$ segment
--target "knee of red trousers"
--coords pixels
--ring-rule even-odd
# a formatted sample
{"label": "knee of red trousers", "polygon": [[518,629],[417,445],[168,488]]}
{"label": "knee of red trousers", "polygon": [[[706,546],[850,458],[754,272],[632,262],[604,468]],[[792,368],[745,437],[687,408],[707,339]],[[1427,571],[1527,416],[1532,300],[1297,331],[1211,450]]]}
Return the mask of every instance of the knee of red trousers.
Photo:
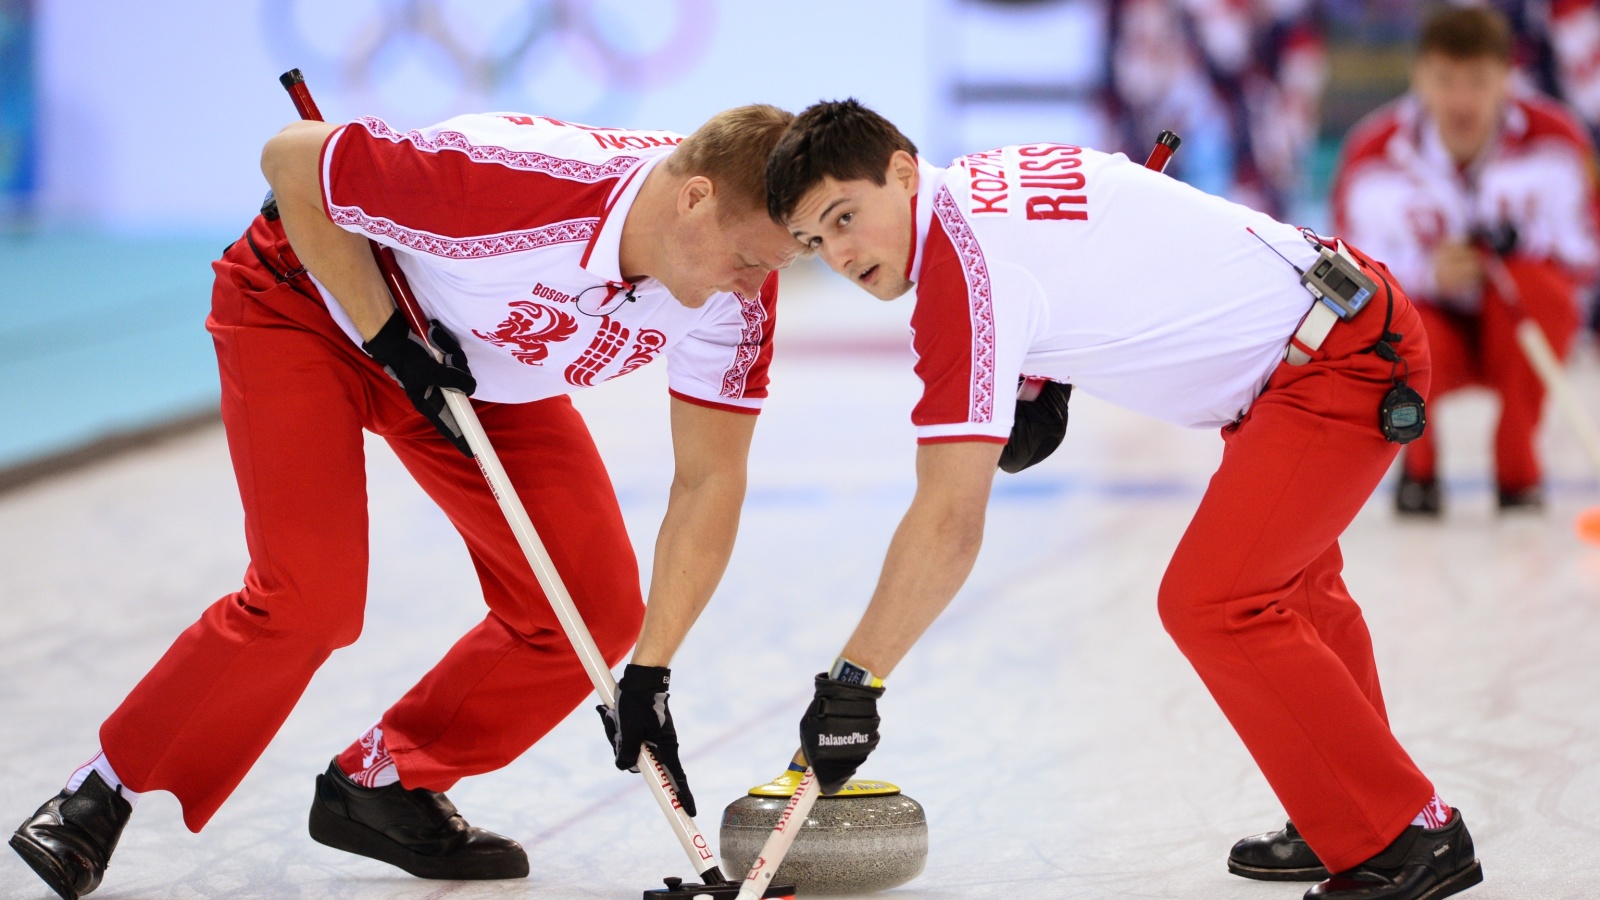
{"label": "knee of red trousers", "polygon": [[1211,569],[1214,562],[1195,553],[1185,554],[1181,547],[1164,576],[1157,595],[1158,614],[1164,628],[1178,647],[1198,670],[1204,669],[1207,662],[1220,660],[1238,653],[1238,640],[1242,634],[1264,627],[1271,628],[1276,618],[1290,613],[1289,608],[1272,596],[1238,596],[1212,575]]}
{"label": "knee of red trousers", "polygon": [[[630,550],[611,556],[611,564],[606,566],[558,561],[557,568],[578,615],[603,657],[613,666],[635,645],[642,627],[645,605],[641,595],[638,569]],[[537,634],[560,629],[559,620],[541,587],[530,581],[520,589],[502,580],[485,580],[485,598],[493,613],[510,632],[521,634],[526,640]]]}
{"label": "knee of red trousers", "polygon": [[357,577],[318,579],[304,588],[292,587],[263,588],[248,577],[245,588],[213,607],[213,611],[261,636],[290,641],[331,651],[354,643],[360,636],[364,623],[365,573]]}
{"label": "knee of red trousers", "polygon": [[610,564],[568,567],[567,586],[601,654],[611,666],[616,664],[634,647],[642,627],[646,607],[641,592],[638,564],[623,535],[619,549],[607,554]]}
{"label": "knee of red trousers", "polygon": [[1165,573],[1157,595],[1158,614],[1165,630],[1184,654],[1191,659],[1227,634],[1226,605],[1222,599],[1208,599],[1204,590],[1193,584],[1190,571],[1176,558]]}

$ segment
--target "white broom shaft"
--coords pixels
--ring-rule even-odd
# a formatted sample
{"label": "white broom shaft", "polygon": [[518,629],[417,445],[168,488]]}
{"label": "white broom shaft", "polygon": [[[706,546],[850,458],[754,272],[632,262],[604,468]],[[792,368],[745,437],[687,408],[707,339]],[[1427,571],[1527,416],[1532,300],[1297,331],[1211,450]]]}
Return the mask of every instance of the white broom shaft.
{"label": "white broom shaft", "polygon": [[1588,458],[1600,474],[1600,431],[1583,406],[1565,375],[1560,362],[1542,329],[1533,319],[1524,317],[1517,325],[1516,336],[1518,343],[1559,409],[1576,435]]}
{"label": "white broom shaft", "polygon": [[[617,685],[612,673],[589,632],[514,489],[467,396],[455,389],[444,389],[444,397],[535,576],[600,697],[607,707],[616,707]],[[655,799],[672,826],[674,834],[700,876],[719,863],[694,821],[682,809],[666,771],[648,748],[641,748],[637,765]],[[392,255],[378,251],[376,255],[396,301],[419,334],[426,337],[426,319],[400,273]],[[436,359],[443,360],[442,351],[425,341]]]}
{"label": "white broom shaft", "polygon": [[468,398],[460,391],[446,390],[446,401],[505,517],[571,643],[605,704],[615,707],[617,689],[615,679],[583,621],[520,501]]}
{"label": "white broom shaft", "polygon": [[[466,394],[453,389],[444,389],[444,397],[535,576],[604,704],[615,709],[618,684],[577,610],[495,452]],[[659,807],[668,820],[678,841],[700,876],[718,865],[717,857],[691,817],[683,811],[667,772],[647,747],[643,747],[636,763]],[[425,318],[391,254],[373,243],[380,268],[384,270],[394,298],[436,359],[443,360],[443,353],[426,340]]]}
{"label": "white broom shaft", "polygon": [[814,772],[809,766],[805,774],[785,808],[742,884],[736,900],[760,900],[793,844],[821,791]]}
{"label": "white broom shaft", "polygon": [[[497,456],[466,394],[448,388],[443,395],[527,560],[604,704],[616,707],[617,684],[612,673],[577,610]],[[647,748],[642,748],[637,764],[659,806],[672,825],[676,837],[699,875],[718,865],[718,860],[692,819],[682,810],[665,769]],[[407,312],[414,320],[421,314],[410,296],[396,299],[413,305]],[[429,345],[437,357],[443,355]]]}

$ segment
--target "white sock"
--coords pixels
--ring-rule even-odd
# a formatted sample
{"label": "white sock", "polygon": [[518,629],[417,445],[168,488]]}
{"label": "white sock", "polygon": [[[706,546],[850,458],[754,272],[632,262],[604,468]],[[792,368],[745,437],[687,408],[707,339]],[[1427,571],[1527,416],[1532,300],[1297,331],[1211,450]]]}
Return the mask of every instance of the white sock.
{"label": "white sock", "polygon": [[115,791],[120,789],[120,794],[132,807],[137,804],[141,793],[133,791],[124,785],[111,766],[102,749],[90,761],[79,768],[71,775],[65,787],[69,793],[76,792],[91,772],[98,772],[102,780]]}
{"label": "white sock", "polygon": [[1411,825],[1419,825],[1427,829],[1437,829],[1449,824],[1453,817],[1453,812],[1449,806],[1444,803],[1436,792],[1429,801],[1412,821]]}
{"label": "white sock", "polygon": [[351,745],[337,757],[337,766],[353,783],[370,788],[382,787],[399,781],[398,771],[385,745],[381,720],[365,732]]}

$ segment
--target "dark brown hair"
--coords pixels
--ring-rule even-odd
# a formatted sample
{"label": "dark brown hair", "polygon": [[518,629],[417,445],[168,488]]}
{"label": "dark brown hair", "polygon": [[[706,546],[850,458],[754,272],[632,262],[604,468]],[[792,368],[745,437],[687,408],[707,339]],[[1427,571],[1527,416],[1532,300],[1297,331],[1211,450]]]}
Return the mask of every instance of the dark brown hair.
{"label": "dark brown hair", "polygon": [[839,181],[869,180],[879,187],[885,183],[889,160],[896,151],[917,152],[915,145],[889,121],[852,98],[841,101],[825,101],[812,105],[797,116],[768,159],[766,170],[767,211],[780,225],[808,192],[829,176]]}
{"label": "dark brown hair", "polygon": [[1489,57],[1509,63],[1513,57],[1513,39],[1511,29],[1504,15],[1497,10],[1482,6],[1462,6],[1448,5],[1436,9],[1425,21],[1418,42],[1418,55],[1438,53],[1456,60],[1464,60]]}
{"label": "dark brown hair", "polygon": [[717,114],[681,142],[665,163],[673,174],[689,177],[700,175],[712,180],[716,191],[727,199],[728,205],[718,207],[720,215],[752,214],[764,208],[766,195],[764,163],[779,140],[796,118],[793,114],[772,105],[754,104],[727,110]]}

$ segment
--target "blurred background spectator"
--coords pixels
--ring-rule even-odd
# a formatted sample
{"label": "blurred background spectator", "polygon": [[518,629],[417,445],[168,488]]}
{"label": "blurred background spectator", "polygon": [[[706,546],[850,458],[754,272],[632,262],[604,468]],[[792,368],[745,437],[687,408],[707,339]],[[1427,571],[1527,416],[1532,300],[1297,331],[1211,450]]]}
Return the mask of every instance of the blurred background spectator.
{"label": "blurred background spectator", "polygon": [[1326,47],[1312,0],[1108,0],[1104,101],[1114,143],[1134,153],[1164,127],[1175,130],[1186,139],[1186,151],[1173,162],[1172,174],[1208,192],[1225,195],[1280,217],[1285,215],[1305,173],[1300,164],[1317,138],[1320,102],[1327,78]]}
{"label": "blurred background spectator", "polygon": [[1592,0],[1495,0],[1490,6],[1502,12],[1511,24],[1516,37],[1515,64],[1531,87],[1565,102],[1582,118],[1593,135],[1600,126],[1600,6]]}

